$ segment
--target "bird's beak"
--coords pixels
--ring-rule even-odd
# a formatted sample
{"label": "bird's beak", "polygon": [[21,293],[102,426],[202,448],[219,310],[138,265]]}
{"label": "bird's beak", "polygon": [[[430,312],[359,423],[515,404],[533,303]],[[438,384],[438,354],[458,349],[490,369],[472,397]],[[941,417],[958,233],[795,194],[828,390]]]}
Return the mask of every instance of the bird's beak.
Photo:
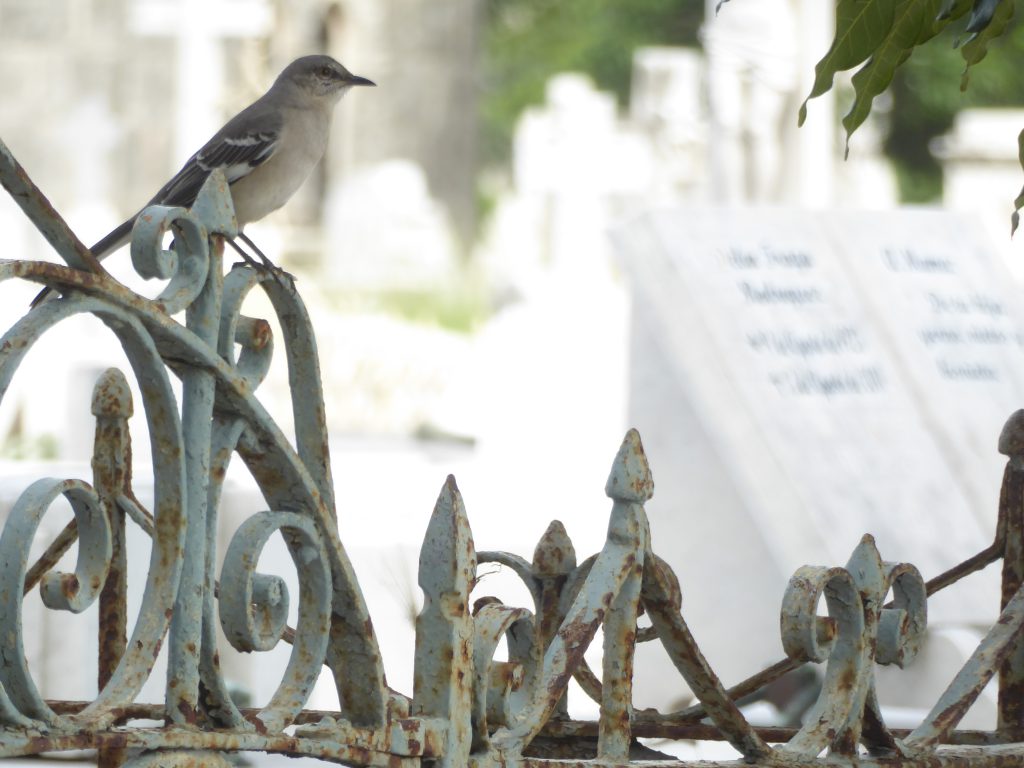
{"label": "bird's beak", "polygon": [[347,84],[353,86],[377,86],[374,82],[366,78],[355,75],[350,75],[347,79]]}

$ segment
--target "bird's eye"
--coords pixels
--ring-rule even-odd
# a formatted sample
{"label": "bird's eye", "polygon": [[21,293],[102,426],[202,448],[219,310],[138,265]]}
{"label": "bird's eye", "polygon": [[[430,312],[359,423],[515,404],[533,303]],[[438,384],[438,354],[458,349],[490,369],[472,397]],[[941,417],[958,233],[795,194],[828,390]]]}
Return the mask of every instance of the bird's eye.
{"label": "bird's eye", "polygon": [[328,67],[324,66],[325,67],[321,67],[319,74],[325,78],[329,78],[332,74],[332,70]]}

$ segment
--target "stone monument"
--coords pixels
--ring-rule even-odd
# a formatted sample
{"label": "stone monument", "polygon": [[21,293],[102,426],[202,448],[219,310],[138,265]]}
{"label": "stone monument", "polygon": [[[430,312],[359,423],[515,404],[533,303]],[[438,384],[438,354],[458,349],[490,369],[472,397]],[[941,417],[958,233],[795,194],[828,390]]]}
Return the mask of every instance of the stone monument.
{"label": "stone monument", "polygon": [[[885,560],[914,563],[928,579],[974,554],[993,540],[1003,459],[995,448],[1005,418],[1024,404],[1024,320],[1019,292],[1001,262],[969,220],[936,211],[810,213],[783,209],[674,209],[646,214],[618,231],[615,240],[633,292],[630,422],[640,429],[653,465],[663,467],[650,508],[654,541],[676,540],[678,545],[664,554],[679,574],[689,621],[712,663],[731,683],[781,655],[777,632],[779,601],[789,576],[803,564],[842,565],[864,532],[873,534]],[[998,610],[995,568],[932,599],[930,624],[968,626],[993,620]],[[710,580],[722,583],[721,591],[685,588]]]}

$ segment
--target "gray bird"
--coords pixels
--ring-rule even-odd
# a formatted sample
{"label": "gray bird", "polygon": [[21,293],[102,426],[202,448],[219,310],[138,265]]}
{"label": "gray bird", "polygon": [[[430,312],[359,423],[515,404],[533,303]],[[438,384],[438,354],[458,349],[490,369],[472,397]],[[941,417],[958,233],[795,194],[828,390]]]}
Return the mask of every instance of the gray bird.
{"label": "gray bird", "polygon": [[[374,86],[372,81],[351,73],[337,61],[327,55],[310,55],[295,60],[284,69],[266,93],[227,122],[146,204],[191,207],[201,186],[215,168],[222,168],[229,184],[239,229],[283,206],[298,189],[324,155],[335,105],[352,85]],[[97,259],[103,259],[129,241],[132,228],[140,210],[92,246],[91,251]],[[264,267],[276,271],[272,264],[241,231],[238,236],[261,258]],[[52,289],[46,288],[33,300],[33,307],[44,299]],[[247,262],[254,263],[237,245],[229,241]]]}

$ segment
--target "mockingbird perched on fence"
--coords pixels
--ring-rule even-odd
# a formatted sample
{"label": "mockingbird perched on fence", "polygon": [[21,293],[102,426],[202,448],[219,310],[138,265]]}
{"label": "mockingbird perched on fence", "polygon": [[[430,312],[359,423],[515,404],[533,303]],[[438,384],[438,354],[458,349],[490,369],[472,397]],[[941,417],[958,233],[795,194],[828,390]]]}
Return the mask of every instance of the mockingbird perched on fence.
{"label": "mockingbird perched on fence", "polygon": [[[229,183],[239,229],[279,208],[290,199],[321,159],[325,151],[334,107],[347,90],[356,85],[375,85],[372,81],[352,74],[333,58],[323,55],[310,55],[295,60],[285,68],[265,94],[226,123],[146,204],[191,207],[199,190],[212,170],[221,167]],[[96,259],[102,259],[129,241],[133,225],[140,210],[91,247]],[[238,236],[261,258],[264,267],[276,271],[273,265],[241,231]],[[33,306],[43,300],[52,290],[46,287],[33,301]],[[229,241],[248,263],[255,263],[233,241]]]}

